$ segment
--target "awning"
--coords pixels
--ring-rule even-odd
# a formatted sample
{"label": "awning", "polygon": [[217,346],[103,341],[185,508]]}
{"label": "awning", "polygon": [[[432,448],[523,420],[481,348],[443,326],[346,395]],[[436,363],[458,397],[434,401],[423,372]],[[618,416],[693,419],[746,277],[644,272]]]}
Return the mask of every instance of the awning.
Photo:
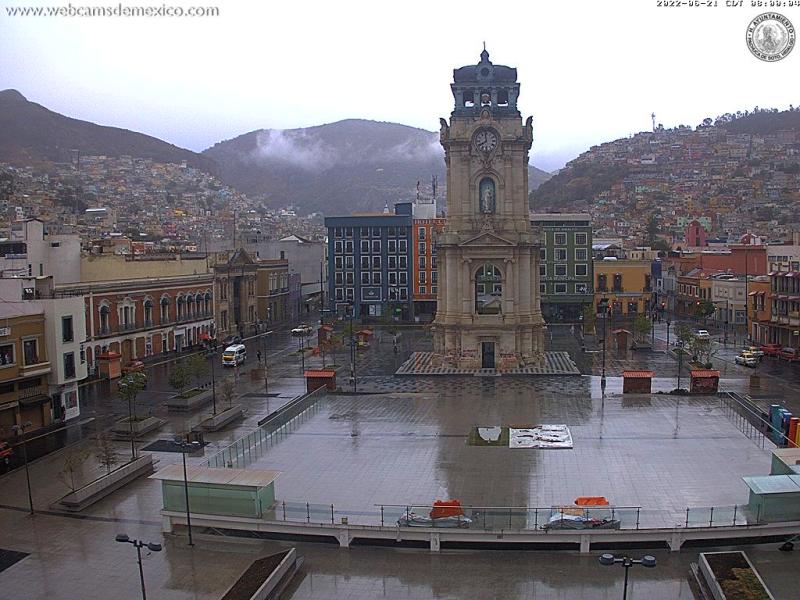
{"label": "awning", "polygon": [[637,379],[640,378],[645,378],[649,379],[653,377],[654,371],[648,371],[642,370],[644,371],[623,371],[622,375],[624,379],[625,378]]}
{"label": "awning", "polygon": [[335,370],[325,369],[318,370],[306,370],[303,375],[307,378],[331,378],[335,376],[336,372]]}
{"label": "awning", "polygon": [[204,332],[199,335],[199,340],[201,341],[205,341],[213,339],[211,335],[206,332]]}
{"label": "awning", "polygon": [[760,292],[756,291],[752,291],[748,293],[748,296],[754,296],[758,294]]}
{"label": "awning", "polygon": [[692,378],[709,378],[714,377],[719,378],[720,374],[720,370],[691,370],[690,374]]}
{"label": "awning", "polygon": [[34,406],[48,402],[51,400],[49,396],[42,394],[38,394],[27,398],[19,398],[18,401],[21,406],[28,407]]}

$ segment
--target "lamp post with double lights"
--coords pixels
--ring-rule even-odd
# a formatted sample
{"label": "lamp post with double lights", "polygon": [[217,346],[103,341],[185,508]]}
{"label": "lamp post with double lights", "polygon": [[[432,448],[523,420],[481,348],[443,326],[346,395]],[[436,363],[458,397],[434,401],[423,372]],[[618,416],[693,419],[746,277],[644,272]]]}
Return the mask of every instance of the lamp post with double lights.
{"label": "lamp post with double lights", "polygon": [[179,448],[182,455],[183,463],[184,488],[185,494],[186,511],[188,535],[188,546],[194,546],[193,542],[190,515],[190,511],[188,487],[188,483],[186,459],[186,453],[190,454],[196,451],[200,448],[200,443],[196,441],[189,442],[177,436],[174,440],[174,444]]}
{"label": "lamp post with double lights", "polygon": [[602,555],[598,559],[601,565],[606,566],[612,566],[615,564],[621,564],[625,569],[622,600],[627,600],[627,592],[629,573],[629,569],[636,564],[648,568],[654,568],[657,564],[656,558],[650,555],[646,555],[640,559],[635,559],[625,556],[618,558],[612,554],[607,553]]}
{"label": "lamp post with double lights", "polygon": [[161,544],[144,542],[139,540],[130,539],[128,535],[123,533],[124,534],[117,534],[115,538],[116,542],[133,544],[137,551],[137,558],[139,570],[142,596],[142,600],[146,600],[146,593],[142,562],[141,549],[142,547],[146,547],[150,552],[160,552],[162,548]]}
{"label": "lamp post with double lights", "polygon": [[606,386],[606,349],[607,327],[608,299],[606,298],[602,298],[599,303],[599,307],[603,314],[603,329],[602,352],[602,363],[601,386],[601,390],[604,391]]}
{"label": "lamp post with double lights", "polygon": [[350,376],[353,386],[353,391],[357,392],[356,365],[356,351],[353,326],[354,308],[354,304],[352,300],[349,300],[347,304],[348,308],[349,318],[350,346],[350,357],[351,361],[350,370]]}
{"label": "lamp post with double lights", "polygon": [[[27,440],[23,439],[21,443],[24,463],[26,474],[27,489],[29,501],[29,511],[30,515],[34,515],[35,513],[33,505],[28,457],[27,452]],[[25,430],[31,427],[32,423],[29,421],[24,422],[24,423],[12,425],[11,429],[20,437],[24,436]]]}

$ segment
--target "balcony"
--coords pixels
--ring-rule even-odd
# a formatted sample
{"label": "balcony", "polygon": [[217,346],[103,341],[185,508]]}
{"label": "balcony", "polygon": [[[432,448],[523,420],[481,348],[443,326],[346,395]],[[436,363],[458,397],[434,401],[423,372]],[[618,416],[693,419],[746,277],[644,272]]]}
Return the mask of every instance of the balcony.
{"label": "balcony", "polygon": [[[41,395],[46,395],[47,391],[46,387],[42,385],[32,387],[18,390],[18,398],[21,399],[29,398]],[[49,369],[49,363],[47,363],[48,367]]]}
{"label": "balcony", "polygon": [[36,361],[31,364],[21,364],[19,370],[19,376],[24,377],[48,374],[51,370],[51,365],[49,361],[39,362],[37,358]]}
{"label": "balcony", "polygon": [[121,323],[119,326],[119,331],[122,332],[129,332],[139,328],[137,326],[135,323]]}

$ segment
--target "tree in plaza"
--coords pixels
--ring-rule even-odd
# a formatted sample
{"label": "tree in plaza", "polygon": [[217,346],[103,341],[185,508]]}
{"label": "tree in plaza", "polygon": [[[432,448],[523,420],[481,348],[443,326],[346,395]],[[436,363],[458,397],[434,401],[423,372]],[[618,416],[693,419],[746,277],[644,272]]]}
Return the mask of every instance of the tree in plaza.
{"label": "tree in plaza", "polygon": [[230,376],[223,379],[220,386],[220,393],[223,399],[227,401],[229,407],[231,407],[233,400],[236,396],[236,382],[234,377]]}
{"label": "tree in plaza", "polygon": [[106,468],[108,474],[114,466],[119,462],[119,458],[117,450],[111,437],[106,433],[96,435],[95,442],[96,446],[95,451],[95,455],[100,465]]}
{"label": "tree in plaza", "polygon": [[643,314],[638,314],[633,323],[634,340],[639,343],[645,342],[647,336],[651,331],[651,321]]}
{"label": "tree in plaza", "polygon": [[75,450],[67,453],[64,458],[64,462],[61,470],[58,474],[59,479],[67,485],[73,493],[75,491],[80,480],[76,480],[76,476],[80,473],[83,464],[88,457],[88,452]]}
{"label": "tree in plaza", "polygon": [[188,387],[191,376],[185,365],[181,362],[173,363],[168,380],[169,385],[178,392],[178,395],[183,395],[184,391]]}
{"label": "tree in plaza", "polygon": [[683,347],[689,346],[694,339],[694,335],[691,328],[687,324],[681,323],[676,325],[674,330],[677,338]]}
{"label": "tree in plaza", "polygon": [[208,374],[209,370],[208,360],[201,354],[195,354],[184,360],[184,368],[189,376],[194,378],[196,387],[201,386],[201,380]]}
{"label": "tree in plaza", "polygon": [[706,368],[710,368],[711,364],[711,358],[716,354],[717,348],[708,338],[694,338],[691,343],[690,349],[696,361],[704,365]]}
{"label": "tree in plaza", "polygon": [[596,321],[597,317],[596,313],[595,308],[592,304],[588,304],[584,306],[582,313],[584,333],[592,334],[595,333]]}
{"label": "tree in plaza", "polygon": [[696,306],[697,316],[704,319],[710,316],[715,312],[716,308],[713,302],[709,300],[700,300]]}
{"label": "tree in plaza", "polygon": [[134,421],[137,420],[135,403],[136,397],[147,385],[147,375],[142,371],[130,373],[122,377],[118,383],[118,394],[121,399],[129,405],[129,418]]}

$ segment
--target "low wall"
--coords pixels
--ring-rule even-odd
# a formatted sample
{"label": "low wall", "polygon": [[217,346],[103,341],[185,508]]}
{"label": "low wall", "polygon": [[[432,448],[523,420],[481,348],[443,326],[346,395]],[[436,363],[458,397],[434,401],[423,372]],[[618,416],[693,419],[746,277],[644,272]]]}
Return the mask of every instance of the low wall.
{"label": "low wall", "polygon": [[75,512],[81,511],[135,479],[146,474],[154,473],[153,455],[147,453],[88,484],[68,494],[58,501],[58,507]]}

